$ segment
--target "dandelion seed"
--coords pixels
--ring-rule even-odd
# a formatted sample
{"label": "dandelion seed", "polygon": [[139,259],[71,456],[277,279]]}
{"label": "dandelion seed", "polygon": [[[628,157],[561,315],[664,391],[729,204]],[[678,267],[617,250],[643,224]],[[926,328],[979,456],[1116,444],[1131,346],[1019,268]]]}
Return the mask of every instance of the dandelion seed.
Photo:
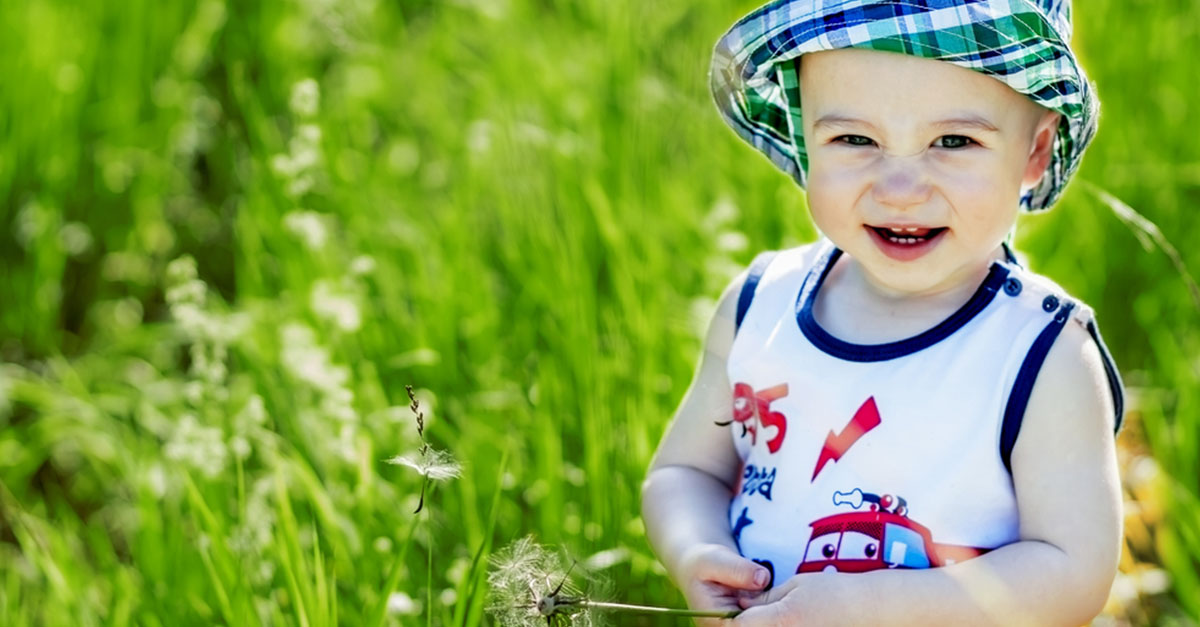
{"label": "dandelion seed", "polygon": [[425,447],[423,451],[413,454],[397,456],[385,460],[388,464],[408,466],[422,476],[432,480],[439,481],[461,477],[462,466],[447,452]]}

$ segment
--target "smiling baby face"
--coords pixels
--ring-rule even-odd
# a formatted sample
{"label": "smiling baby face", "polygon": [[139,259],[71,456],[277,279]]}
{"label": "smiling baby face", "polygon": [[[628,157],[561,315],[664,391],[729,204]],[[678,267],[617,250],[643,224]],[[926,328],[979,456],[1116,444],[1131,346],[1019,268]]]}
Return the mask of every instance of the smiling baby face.
{"label": "smiling baby face", "polygon": [[869,281],[882,292],[894,296],[935,294],[978,279],[994,257],[1014,222],[1022,192],[1038,183],[1048,163],[1059,117],[989,76],[941,61],[870,50],[843,49],[803,55],[800,70],[805,142],[808,149],[808,201],[814,221],[823,233],[860,265]]}

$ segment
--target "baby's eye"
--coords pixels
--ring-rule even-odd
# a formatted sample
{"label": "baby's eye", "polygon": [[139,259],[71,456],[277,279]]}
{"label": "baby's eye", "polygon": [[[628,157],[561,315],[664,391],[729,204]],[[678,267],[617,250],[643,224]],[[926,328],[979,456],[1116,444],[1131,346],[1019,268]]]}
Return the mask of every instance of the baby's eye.
{"label": "baby's eye", "polygon": [[935,142],[935,146],[942,148],[953,149],[964,148],[975,143],[971,138],[960,135],[946,135],[938,138]]}
{"label": "baby's eye", "polygon": [[874,144],[873,140],[867,137],[858,135],[842,135],[834,139],[835,142],[853,146],[869,146]]}

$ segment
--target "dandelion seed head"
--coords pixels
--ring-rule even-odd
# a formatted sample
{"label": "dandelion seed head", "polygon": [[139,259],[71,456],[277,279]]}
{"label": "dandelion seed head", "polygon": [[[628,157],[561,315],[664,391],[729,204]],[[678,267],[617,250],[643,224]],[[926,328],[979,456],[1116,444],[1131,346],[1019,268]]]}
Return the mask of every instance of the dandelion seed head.
{"label": "dandelion seed head", "polygon": [[[563,558],[535,542],[531,536],[525,536],[502,549],[491,557],[492,570],[489,574],[490,602],[488,608],[499,625],[507,627],[541,627],[546,624],[547,616],[556,608],[554,615],[564,620],[562,624],[574,627],[601,627],[600,616],[584,607],[564,605],[564,600],[581,597],[581,591],[567,576],[569,572],[574,576],[582,575],[578,569],[572,570]],[[560,584],[562,588],[553,594]]]}

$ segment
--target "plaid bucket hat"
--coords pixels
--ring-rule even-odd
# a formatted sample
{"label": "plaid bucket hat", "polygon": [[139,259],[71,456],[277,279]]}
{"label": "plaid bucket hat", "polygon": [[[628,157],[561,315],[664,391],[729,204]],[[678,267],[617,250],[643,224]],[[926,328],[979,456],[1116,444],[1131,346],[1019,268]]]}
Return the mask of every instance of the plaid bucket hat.
{"label": "plaid bucket hat", "polygon": [[721,116],[732,129],[804,188],[808,161],[804,140],[799,88],[799,57],[805,53],[844,48],[873,49],[944,61],[994,77],[1044,107],[1062,114],[1050,162],[1041,183],[1020,200],[1027,211],[1046,210],[1059,198],[1096,131],[1099,104],[1093,88],[1069,46],[1071,33],[1070,0],[776,0],[754,11],[734,24],[715,45],[710,75],[710,89]]}

